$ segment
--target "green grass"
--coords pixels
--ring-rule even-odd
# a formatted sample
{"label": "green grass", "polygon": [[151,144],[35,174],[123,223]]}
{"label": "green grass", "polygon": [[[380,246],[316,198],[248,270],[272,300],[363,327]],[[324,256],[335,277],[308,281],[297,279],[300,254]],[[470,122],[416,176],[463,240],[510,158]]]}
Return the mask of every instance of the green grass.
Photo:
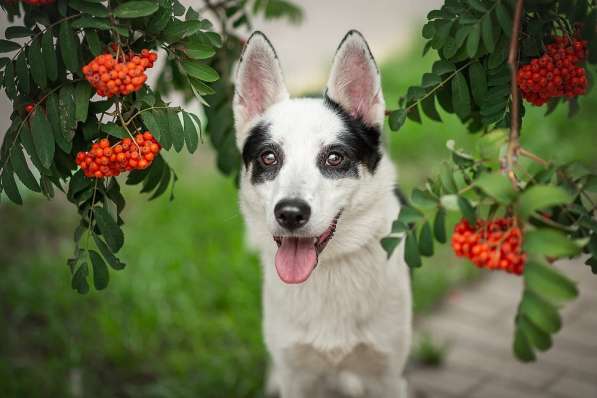
{"label": "green grass", "polygon": [[[165,197],[151,202],[131,189],[127,190],[126,243],[121,256],[128,264],[124,271],[110,273],[111,281],[106,291],[81,296],[70,289],[70,274],[64,263],[72,250],[71,231],[77,223],[73,208],[60,202],[49,204],[40,199],[29,198],[25,208],[0,205],[0,322],[0,397],[76,396],[81,389],[83,397],[260,397],[267,360],[261,337],[260,272],[256,255],[247,252],[243,243],[243,225],[237,206],[236,191],[232,182],[218,175],[200,159],[207,154],[203,151],[193,157],[173,156],[180,179],[172,203]],[[461,146],[470,147],[474,141],[454,117],[444,115],[444,124],[426,121],[421,125],[410,122],[398,133],[389,134],[391,152],[399,167],[401,184],[406,192],[432,174],[442,159],[448,157],[444,141],[453,137]],[[589,161],[594,158],[595,146],[596,98],[594,93],[586,102],[577,119],[568,120],[562,110],[545,120],[540,110],[530,110],[523,132],[525,145],[543,155],[567,158],[578,156]],[[426,313],[452,287],[478,275],[474,267],[455,260],[446,248],[436,247],[438,254],[413,273],[415,308],[418,313]],[[423,71],[429,70],[432,60],[412,55],[391,60],[382,67],[384,90],[389,109],[410,84],[416,83]]]}

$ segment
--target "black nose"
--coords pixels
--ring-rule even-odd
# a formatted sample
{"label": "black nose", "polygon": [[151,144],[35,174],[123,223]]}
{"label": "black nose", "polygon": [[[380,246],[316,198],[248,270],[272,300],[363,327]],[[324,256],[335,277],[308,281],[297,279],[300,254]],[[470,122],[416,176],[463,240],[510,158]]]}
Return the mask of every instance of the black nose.
{"label": "black nose", "polygon": [[311,210],[307,202],[300,199],[283,199],[276,204],[274,211],[275,217],[279,225],[289,230],[294,230],[299,228],[306,224],[309,221]]}

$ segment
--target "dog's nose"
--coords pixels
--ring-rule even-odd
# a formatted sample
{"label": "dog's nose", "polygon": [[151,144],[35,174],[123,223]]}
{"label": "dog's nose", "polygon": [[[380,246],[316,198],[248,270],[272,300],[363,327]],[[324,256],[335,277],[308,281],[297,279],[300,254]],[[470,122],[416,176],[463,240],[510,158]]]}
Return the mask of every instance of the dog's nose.
{"label": "dog's nose", "polygon": [[306,224],[309,220],[311,212],[309,204],[301,199],[283,199],[276,204],[274,211],[275,217],[279,225],[289,230],[294,230],[299,228]]}

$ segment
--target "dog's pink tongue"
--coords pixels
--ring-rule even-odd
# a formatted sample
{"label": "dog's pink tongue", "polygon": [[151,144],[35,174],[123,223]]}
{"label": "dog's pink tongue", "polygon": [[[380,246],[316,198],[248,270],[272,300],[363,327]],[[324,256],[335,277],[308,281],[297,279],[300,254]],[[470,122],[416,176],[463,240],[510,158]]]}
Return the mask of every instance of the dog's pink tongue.
{"label": "dog's pink tongue", "polygon": [[278,275],[283,282],[291,284],[303,283],[309,276],[317,264],[317,255],[315,245],[313,238],[283,237],[275,257],[275,264]]}

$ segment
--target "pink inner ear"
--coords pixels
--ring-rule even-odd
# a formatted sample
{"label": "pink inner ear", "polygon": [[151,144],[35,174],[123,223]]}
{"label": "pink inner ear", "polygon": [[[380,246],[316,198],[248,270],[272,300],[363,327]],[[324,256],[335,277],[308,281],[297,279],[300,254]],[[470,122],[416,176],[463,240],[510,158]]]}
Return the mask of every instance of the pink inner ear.
{"label": "pink inner ear", "polygon": [[371,74],[369,61],[366,58],[364,51],[355,51],[345,58],[345,62],[343,70],[343,78],[346,82],[344,89],[344,94],[349,102],[349,106],[350,112],[353,117],[364,117],[366,113],[372,105],[372,101],[375,97],[375,91],[374,82]]}
{"label": "pink inner ear", "polygon": [[341,104],[353,117],[362,118],[367,122],[371,123],[375,122],[375,115],[372,114],[372,109],[379,101],[377,69],[366,49],[356,45],[346,44],[350,47],[344,49],[344,53],[339,61],[335,78],[335,82],[332,82],[332,94],[336,97],[331,99],[333,99]]}
{"label": "pink inner ear", "polygon": [[271,55],[257,49],[255,49],[242,61],[244,65],[240,89],[241,104],[244,106],[248,119],[261,114],[275,101],[276,79],[274,75],[276,72]]}

